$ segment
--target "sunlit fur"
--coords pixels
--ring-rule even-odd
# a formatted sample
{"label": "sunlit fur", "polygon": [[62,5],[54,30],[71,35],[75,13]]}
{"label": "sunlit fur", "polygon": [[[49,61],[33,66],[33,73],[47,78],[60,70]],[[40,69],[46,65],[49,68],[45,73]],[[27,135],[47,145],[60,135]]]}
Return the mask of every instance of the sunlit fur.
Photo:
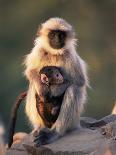
{"label": "sunlit fur", "polygon": [[[69,129],[74,128],[79,125],[79,121],[80,113],[82,112],[84,103],[85,103],[86,97],[86,88],[88,84],[88,82],[86,70],[86,65],[85,63],[80,57],[77,53],[75,49],[76,41],[74,32],[71,25],[68,24],[65,20],[58,18],[52,18],[42,24],[41,29],[39,29],[38,35],[36,39],[35,40],[35,44],[30,54],[27,55],[24,63],[26,64],[25,74],[30,83],[27,97],[26,102],[26,113],[33,126],[33,127],[38,126],[41,128],[45,127],[44,126],[43,122],[37,111],[36,106],[35,96],[36,90],[39,94],[37,82],[32,76],[30,71],[35,70],[38,72],[45,66],[56,66],[63,67],[69,76],[69,78],[72,82],[72,86],[71,87],[67,89],[66,94],[67,94],[66,101],[63,101],[61,108],[61,110],[57,120],[54,124],[52,128],[56,130],[58,133],[62,135],[66,131]],[[54,49],[49,45],[47,36],[50,31],[56,29],[63,30],[67,31],[68,35],[65,46],[61,49]],[[73,88],[73,84],[75,86],[81,74],[84,78],[85,82],[83,86],[79,89],[80,96],[78,96]]]}

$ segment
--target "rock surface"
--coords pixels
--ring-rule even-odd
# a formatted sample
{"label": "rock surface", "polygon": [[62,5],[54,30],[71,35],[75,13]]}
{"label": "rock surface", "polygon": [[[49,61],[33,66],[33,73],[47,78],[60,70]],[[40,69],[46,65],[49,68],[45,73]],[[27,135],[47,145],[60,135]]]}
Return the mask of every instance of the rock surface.
{"label": "rock surface", "polygon": [[116,115],[110,115],[98,120],[97,120],[90,118],[81,118],[81,123],[82,127],[80,129],[70,132],[69,132],[63,137],[53,143],[49,144],[50,145],[45,145],[42,147],[38,148],[34,147],[33,138],[33,134],[26,136],[22,142],[17,144],[13,144],[11,148],[7,150],[7,155],[116,155]]}

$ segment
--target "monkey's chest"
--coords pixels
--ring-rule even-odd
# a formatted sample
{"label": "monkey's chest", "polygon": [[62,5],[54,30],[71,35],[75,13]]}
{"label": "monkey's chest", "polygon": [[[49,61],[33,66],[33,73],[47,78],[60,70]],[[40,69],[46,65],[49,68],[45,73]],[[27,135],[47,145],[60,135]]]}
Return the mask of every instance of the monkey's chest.
{"label": "monkey's chest", "polygon": [[59,55],[53,55],[48,52],[47,53],[44,49],[41,53],[41,60],[40,58],[41,65],[40,63],[41,67],[41,68],[45,66],[63,66],[63,64],[65,60],[63,56]]}
{"label": "monkey's chest", "polygon": [[51,127],[55,122],[57,119],[59,114],[62,101],[63,97],[64,96],[56,97],[51,97],[53,98],[48,97],[44,98],[46,97],[41,97],[37,96],[36,99],[36,106],[37,110],[43,121],[46,127],[51,128]]}

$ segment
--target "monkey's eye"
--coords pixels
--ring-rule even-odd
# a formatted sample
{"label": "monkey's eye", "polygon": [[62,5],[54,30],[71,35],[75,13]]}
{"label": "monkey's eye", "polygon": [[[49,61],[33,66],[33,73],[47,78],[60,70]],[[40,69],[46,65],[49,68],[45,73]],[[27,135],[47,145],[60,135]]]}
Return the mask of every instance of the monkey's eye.
{"label": "monkey's eye", "polygon": [[55,35],[55,33],[51,33],[51,37],[54,37]]}
{"label": "monkey's eye", "polygon": [[52,39],[55,37],[55,33],[53,32],[52,32],[48,34],[49,38]]}

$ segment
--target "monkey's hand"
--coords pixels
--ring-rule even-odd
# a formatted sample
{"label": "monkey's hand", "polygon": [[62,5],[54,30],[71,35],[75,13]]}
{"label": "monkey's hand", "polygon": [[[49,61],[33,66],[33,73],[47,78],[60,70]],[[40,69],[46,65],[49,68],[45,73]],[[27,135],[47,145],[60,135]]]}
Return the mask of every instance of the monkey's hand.
{"label": "monkey's hand", "polygon": [[48,144],[59,138],[59,134],[52,130],[50,130],[46,128],[42,129],[41,129],[39,133],[35,135],[33,136],[35,136],[34,141],[36,147],[40,147],[39,146]]}

